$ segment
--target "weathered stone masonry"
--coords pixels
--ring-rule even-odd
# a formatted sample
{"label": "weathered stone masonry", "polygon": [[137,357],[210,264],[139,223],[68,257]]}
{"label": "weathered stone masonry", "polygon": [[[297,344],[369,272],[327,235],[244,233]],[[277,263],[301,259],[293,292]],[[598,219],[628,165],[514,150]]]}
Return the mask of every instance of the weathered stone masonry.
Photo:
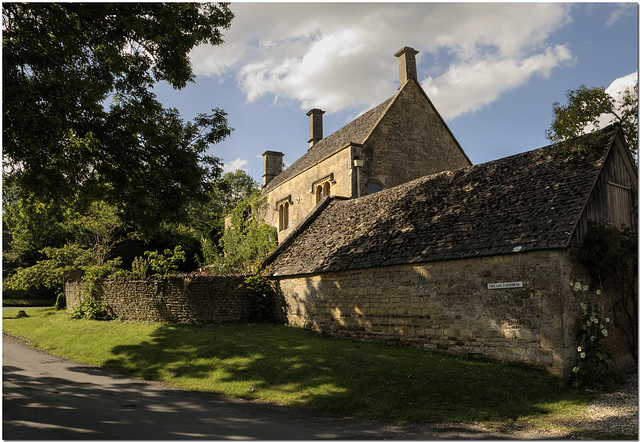
{"label": "weathered stone masonry", "polygon": [[[579,297],[570,290],[569,282],[574,269],[565,251],[540,251],[529,253],[454,260],[410,265],[402,265],[292,277],[277,278],[286,303],[287,318],[289,323],[314,329],[332,335],[371,341],[399,342],[427,350],[442,350],[464,356],[481,356],[510,361],[521,361],[545,368],[558,375],[566,375],[575,353],[575,333],[580,322]],[[488,289],[488,283],[522,281],[523,288]]]}
{"label": "weathered stone masonry", "polygon": [[[123,278],[108,279],[98,283],[92,295],[95,300],[107,303],[115,316],[120,319],[171,322],[242,322],[250,319],[252,304],[251,300],[252,294],[243,284],[244,277],[173,276],[162,279],[151,278],[142,280]],[[77,281],[69,281],[64,284],[68,310],[72,310],[81,303],[84,285]]]}

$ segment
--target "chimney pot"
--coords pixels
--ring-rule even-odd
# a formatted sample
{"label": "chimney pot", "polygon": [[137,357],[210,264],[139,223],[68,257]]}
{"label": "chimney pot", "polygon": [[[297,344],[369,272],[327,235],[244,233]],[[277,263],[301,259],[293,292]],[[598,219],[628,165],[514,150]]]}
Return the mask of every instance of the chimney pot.
{"label": "chimney pot", "polygon": [[399,63],[400,85],[401,86],[412,77],[417,80],[417,73],[416,60],[415,55],[420,52],[412,48],[407,46],[405,46],[393,55],[399,58]]}
{"label": "chimney pot", "polygon": [[310,139],[308,140],[310,149],[312,146],[323,138],[323,119],[322,115],[326,112],[320,109],[313,108],[305,115],[309,116],[309,127]]}

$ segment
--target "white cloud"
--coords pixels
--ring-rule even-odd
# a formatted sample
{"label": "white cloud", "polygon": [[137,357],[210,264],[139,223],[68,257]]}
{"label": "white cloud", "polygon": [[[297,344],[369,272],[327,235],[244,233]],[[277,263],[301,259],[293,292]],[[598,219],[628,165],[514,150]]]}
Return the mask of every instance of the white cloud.
{"label": "white cloud", "polygon": [[346,109],[361,110],[377,104],[395,92],[398,80],[397,60],[392,55],[405,44],[418,50],[419,74],[428,93],[437,96],[436,104],[447,118],[484,107],[505,91],[521,85],[535,75],[546,77],[555,68],[574,59],[568,48],[561,45],[549,47],[548,36],[569,21],[569,5],[556,3],[500,4],[386,3],[279,3],[231,4],[236,16],[222,46],[197,48],[191,55],[196,75],[217,76],[226,81],[233,75],[250,102],[266,95],[278,100],[298,102],[303,110],[318,106],[329,113]]}
{"label": "white cloud", "polygon": [[615,98],[616,97],[628,90],[635,95],[634,87],[638,81],[638,71],[630,74],[619,78],[615,80],[607,87],[605,91],[611,96]]}
{"label": "white cloud", "polygon": [[[606,93],[612,97],[620,105],[622,105],[622,98],[624,94],[629,93],[633,96],[637,97],[637,93],[634,88],[638,81],[638,73],[637,71],[633,73],[616,79],[605,89]],[[599,127],[603,127],[611,123],[616,119],[611,115],[607,114],[601,116],[599,119]],[[594,129],[594,126],[590,126],[586,129],[589,131]]]}
{"label": "white cloud", "polygon": [[612,26],[628,14],[634,14],[638,4],[634,3],[622,4],[618,5],[615,9],[613,9],[606,21],[606,26]]}
{"label": "white cloud", "polygon": [[[634,87],[638,80],[638,73],[637,71],[633,73],[616,79],[605,89],[605,92],[612,97],[620,105],[622,105],[622,96],[628,92],[633,96],[637,96]],[[588,133],[613,123],[616,119],[612,114],[602,114],[598,119],[597,125],[590,123],[584,128],[584,132]]]}
{"label": "white cloud", "polygon": [[225,162],[223,165],[223,173],[233,172],[234,171],[239,169],[244,170],[246,171],[245,167],[248,165],[248,161],[244,159],[240,158],[236,158],[236,159],[229,162]]}
{"label": "white cloud", "polygon": [[475,111],[491,103],[503,92],[513,89],[529,80],[532,76],[537,75],[547,78],[554,67],[573,58],[567,48],[563,46],[558,46],[523,59],[488,57],[484,59],[451,65],[445,73],[435,78],[427,77],[421,81],[423,87],[445,119],[452,119],[464,113]]}

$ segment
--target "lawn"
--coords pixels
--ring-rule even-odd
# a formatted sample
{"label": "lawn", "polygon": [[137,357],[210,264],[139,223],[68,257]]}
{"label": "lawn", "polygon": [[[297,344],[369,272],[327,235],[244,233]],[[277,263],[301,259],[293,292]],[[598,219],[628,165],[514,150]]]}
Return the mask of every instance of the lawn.
{"label": "lawn", "polygon": [[569,415],[583,410],[590,395],[567,387],[565,382],[544,372],[519,365],[473,360],[376,343],[365,343],[329,338],[307,330],[284,325],[264,324],[187,325],[118,321],[71,320],[65,312],[45,308],[26,311],[30,318],[12,319],[18,310],[3,311],[3,331],[29,339],[35,346],[48,352],[149,380],[160,381],[181,388],[212,392],[228,396],[377,419],[396,423],[419,422],[480,422],[491,425],[547,425],[554,416]]}

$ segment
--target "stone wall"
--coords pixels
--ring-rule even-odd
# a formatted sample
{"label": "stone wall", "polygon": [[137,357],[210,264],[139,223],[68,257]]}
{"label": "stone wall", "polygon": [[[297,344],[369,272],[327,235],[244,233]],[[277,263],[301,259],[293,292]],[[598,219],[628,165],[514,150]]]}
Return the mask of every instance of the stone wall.
{"label": "stone wall", "polygon": [[[92,295],[95,300],[107,303],[115,317],[127,320],[137,320],[171,322],[240,322],[250,320],[252,311],[251,292],[243,285],[244,277],[173,276],[162,279],[151,278],[142,280],[123,278],[111,278],[98,283]],[[80,304],[86,286],[77,280],[65,282],[65,292],[68,310],[72,310]]]}
{"label": "stone wall", "polygon": [[[303,276],[278,278],[289,323],[313,329],[334,336],[408,344],[426,350],[439,350],[466,356],[474,356],[529,363],[544,368],[557,375],[567,376],[575,361],[575,336],[580,324],[580,303],[583,294],[572,292],[569,283],[579,270],[572,264],[566,251],[540,251],[519,254],[386,267]],[[522,287],[504,288],[489,288],[489,284],[507,282],[522,283]]]}

